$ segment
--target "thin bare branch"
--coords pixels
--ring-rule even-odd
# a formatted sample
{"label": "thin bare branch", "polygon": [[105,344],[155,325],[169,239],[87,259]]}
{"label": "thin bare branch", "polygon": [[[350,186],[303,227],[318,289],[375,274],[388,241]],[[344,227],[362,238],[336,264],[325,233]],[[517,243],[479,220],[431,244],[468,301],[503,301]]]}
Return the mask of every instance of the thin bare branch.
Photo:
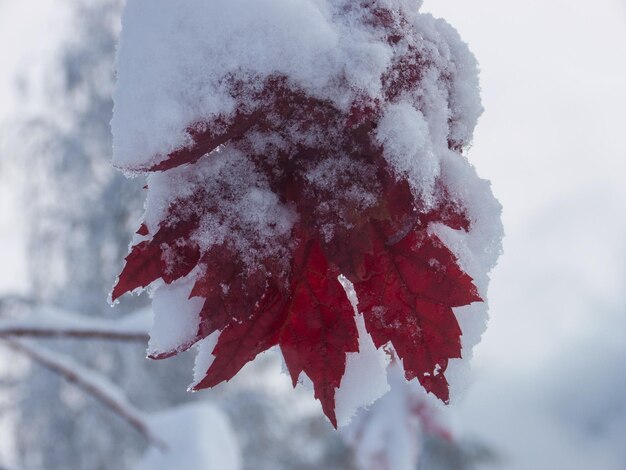
{"label": "thin bare branch", "polygon": [[151,429],[145,414],[130,403],[123,391],[106,377],[95,371],[87,368],[70,357],[34,345],[26,341],[12,338],[2,338],[6,345],[16,351],[20,352],[39,364],[60,375],[99,401],[137,430],[142,435],[153,445],[162,450],[167,450],[167,445]]}
{"label": "thin bare branch", "polygon": [[59,328],[55,329],[43,328],[35,328],[28,326],[14,326],[6,327],[0,324],[0,338],[11,337],[51,338],[95,339],[109,340],[114,341],[128,341],[147,342],[150,336],[146,333],[121,332],[83,329]]}

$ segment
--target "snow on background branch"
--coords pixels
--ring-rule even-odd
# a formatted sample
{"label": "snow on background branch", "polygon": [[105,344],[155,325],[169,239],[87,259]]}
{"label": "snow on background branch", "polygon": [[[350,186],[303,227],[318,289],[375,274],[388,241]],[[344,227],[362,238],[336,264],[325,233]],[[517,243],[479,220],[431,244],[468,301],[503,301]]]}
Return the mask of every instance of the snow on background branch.
{"label": "snow on background branch", "polygon": [[31,342],[8,338],[3,338],[4,342],[17,352],[24,354],[36,362],[60,375],[103,403],[113,411],[124,419],[150,442],[162,451],[167,451],[167,444],[154,435],[146,422],[146,416],[131,404],[122,390],[103,376],[86,368],[71,358],[35,345]]}
{"label": "snow on background branch", "polygon": [[147,310],[130,314],[119,320],[104,319],[72,313],[49,307],[31,307],[27,315],[16,318],[6,318],[0,317],[0,337],[22,336],[29,337],[56,338],[95,339],[147,342],[149,338],[149,332],[152,321],[151,312]]}

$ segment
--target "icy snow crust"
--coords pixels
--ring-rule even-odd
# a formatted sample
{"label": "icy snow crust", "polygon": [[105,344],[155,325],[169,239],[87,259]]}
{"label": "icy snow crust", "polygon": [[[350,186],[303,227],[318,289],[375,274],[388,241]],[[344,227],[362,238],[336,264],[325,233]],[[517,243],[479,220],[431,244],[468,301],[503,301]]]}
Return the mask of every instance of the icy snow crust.
{"label": "icy snow crust", "polygon": [[[375,0],[379,7],[400,12],[416,33],[393,43],[380,30],[365,19],[361,2],[346,0],[128,0],[117,59],[118,75],[112,128],[114,139],[114,164],[131,175],[151,169],[167,159],[170,153],[193,145],[192,128],[234,114],[243,99],[244,112],[264,108],[257,95],[270,77],[286,77],[290,87],[328,103],[347,115],[359,97],[367,97],[367,103],[381,103],[381,118],[373,134],[396,178],[407,179],[417,204],[424,210],[436,206],[443,194],[462,209],[470,220],[469,232],[434,224],[429,227],[455,253],[462,268],[473,278],[481,296],[486,299],[489,272],[498,258],[502,233],[499,203],[494,199],[488,182],[481,180],[461,152],[470,145],[473,131],[481,112],[476,61],[454,29],[443,21],[418,12],[422,2],[407,0]],[[241,149],[228,143],[192,164],[149,174],[145,221],[149,233],[155,233],[176,201],[204,194],[197,204],[211,203],[216,209],[204,212],[199,229],[192,235],[202,250],[229,243],[252,268],[264,257],[289,261],[291,230],[302,215],[277,198],[266,179]],[[327,202],[314,209],[322,236],[328,241],[339,223],[349,228],[351,220],[336,208],[345,205],[364,211],[374,205],[380,194],[375,170],[340,153],[305,163],[307,190],[328,195]],[[192,271],[185,279],[154,288],[155,316],[150,351],[170,350],[192,339],[198,328],[199,299],[186,300],[197,271]],[[336,397],[340,423],[346,423],[358,407],[368,405],[389,388],[377,372],[374,388],[370,385],[371,374],[363,360],[350,352],[346,373]],[[446,375],[454,390],[467,379],[467,362],[487,323],[487,302],[454,309],[463,332],[463,360],[451,360]],[[420,70],[418,89],[385,95],[381,78],[410,47],[417,51],[422,62],[409,65]],[[251,152],[267,156],[268,165],[273,165],[276,151],[288,151],[285,134],[251,131],[245,138]],[[342,131],[338,128],[325,129],[322,123],[319,129],[284,129],[292,142],[312,147]],[[210,366],[216,334],[200,344],[195,383],[201,379],[202,368]],[[368,355],[377,370],[384,367],[385,361],[372,346],[362,324],[358,323],[362,355]],[[237,77],[238,92],[234,96],[233,77]],[[401,68],[394,74],[410,73]],[[386,80],[402,79],[391,75]]]}

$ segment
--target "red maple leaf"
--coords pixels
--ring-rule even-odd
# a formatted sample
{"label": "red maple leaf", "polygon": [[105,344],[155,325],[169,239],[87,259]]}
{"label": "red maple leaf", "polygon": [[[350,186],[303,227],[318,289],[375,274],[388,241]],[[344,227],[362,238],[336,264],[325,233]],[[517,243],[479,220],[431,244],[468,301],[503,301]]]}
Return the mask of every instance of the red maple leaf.
{"label": "red maple leaf", "polygon": [[472,279],[459,268],[452,254],[437,237],[414,229],[397,243],[390,243],[382,228],[373,223],[374,251],[366,257],[366,278],[353,283],[368,330],[377,347],[382,347],[390,341],[403,363],[407,380],[417,378],[427,391],[431,392],[446,403],[449,399],[448,384],[444,375],[449,359],[461,357],[461,330],[451,308],[481,300],[472,283]]}
{"label": "red maple leaf", "polygon": [[316,396],[321,402],[324,411],[333,424],[337,425],[334,409],[335,389],[339,387],[345,368],[345,353],[358,351],[357,331],[352,307],[338,280],[339,272],[330,265],[323,252],[318,240],[302,239],[294,256],[289,292],[283,292],[275,286],[269,287],[248,318],[232,320],[221,333],[213,354],[215,358],[202,381],[196,385],[196,389],[209,387],[230,379],[248,362],[272,346],[279,345],[295,386],[302,371],[313,381]]}
{"label": "red maple leaf", "polygon": [[[469,230],[471,225],[462,207],[447,194],[442,181],[437,186],[437,205],[427,208],[412,194],[409,183],[393,172],[375,135],[384,103],[356,91],[347,112],[330,102],[310,95],[283,76],[262,77],[264,87],[251,86],[243,79],[228,77],[232,96],[241,103],[231,115],[218,117],[210,122],[190,123],[187,130],[192,142],[143,169],[147,172],[170,171],[182,165],[199,165],[222,156],[217,147],[226,145],[243,153],[265,179],[282,204],[294,207],[300,217],[292,230],[291,256],[287,263],[273,254],[261,259],[255,266],[248,266],[242,254],[228,241],[203,248],[196,242],[199,228],[207,214],[221,216],[215,197],[199,186],[195,195],[173,200],[153,235],[143,224],[137,233],[145,238],[133,246],[112,295],[113,299],[160,279],[168,284],[190,275],[195,283],[189,297],[204,298],[196,338],[174,350],[156,353],[155,358],[169,357],[219,330],[213,361],[196,389],[210,387],[233,378],[244,365],[269,348],[279,345],[295,386],[302,372],[312,380],[316,396],[335,427],[335,393],[345,372],[347,352],[358,352],[358,338],[353,308],[337,277],[342,274],[353,283],[368,331],[378,349],[390,343],[402,360],[407,380],[417,378],[427,391],[448,402],[449,392],[445,373],[449,359],[461,357],[461,331],[452,308],[481,300],[469,276],[463,272],[451,251],[427,229],[432,222],[444,224],[455,230]],[[386,102],[393,102],[419,88],[423,70],[429,62],[410,46],[380,79]],[[420,40],[400,12],[371,7],[370,25],[385,31],[387,41],[394,44],[409,34]],[[310,179],[311,169],[336,165],[341,162],[341,170],[331,187],[324,178]],[[272,136],[261,150],[255,139],[260,135]],[[466,143],[449,141],[450,150],[459,151]],[[442,71],[440,78],[443,84],[450,78]],[[362,194],[369,196],[364,206]]]}

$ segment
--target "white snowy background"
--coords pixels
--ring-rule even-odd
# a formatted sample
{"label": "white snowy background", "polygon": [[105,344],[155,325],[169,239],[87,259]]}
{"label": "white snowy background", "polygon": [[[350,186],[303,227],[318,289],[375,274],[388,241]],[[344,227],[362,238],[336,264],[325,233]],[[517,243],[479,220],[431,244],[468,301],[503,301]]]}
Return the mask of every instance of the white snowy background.
{"label": "white snowy background", "polygon": [[[456,428],[464,435],[474,435],[498,452],[500,467],[510,469],[626,469],[626,342],[622,337],[626,328],[626,31],[626,3],[622,0],[565,0],[510,2],[491,0],[425,0],[423,9],[448,20],[468,43],[481,64],[484,111],[469,155],[482,177],[492,180],[494,193],[504,207],[504,254],[493,273],[489,296],[491,321],[480,345],[475,349],[473,384],[450,412]],[[31,90],[29,102],[19,99],[17,73],[37,73],[45,62],[47,49],[66,26],[62,0],[0,0],[0,121],[8,122],[27,107],[37,107],[37,90]],[[9,173],[0,174],[0,292],[26,290],[22,228]],[[0,139],[0,152],[8,151]]]}
{"label": "white snowy background", "polygon": [[466,40],[481,63],[484,114],[478,126],[470,156],[482,175],[492,181],[494,192],[504,207],[504,255],[493,273],[489,295],[491,320],[474,359],[474,384],[456,411],[459,424],[497,445],[510,468],[626,469],[626,344],[623,337],[626,325],[626,147],[625,134],[626,82],[626,2],[616,0],[499,2],[495,0],[426,0],[425,8],[448,19]]}

